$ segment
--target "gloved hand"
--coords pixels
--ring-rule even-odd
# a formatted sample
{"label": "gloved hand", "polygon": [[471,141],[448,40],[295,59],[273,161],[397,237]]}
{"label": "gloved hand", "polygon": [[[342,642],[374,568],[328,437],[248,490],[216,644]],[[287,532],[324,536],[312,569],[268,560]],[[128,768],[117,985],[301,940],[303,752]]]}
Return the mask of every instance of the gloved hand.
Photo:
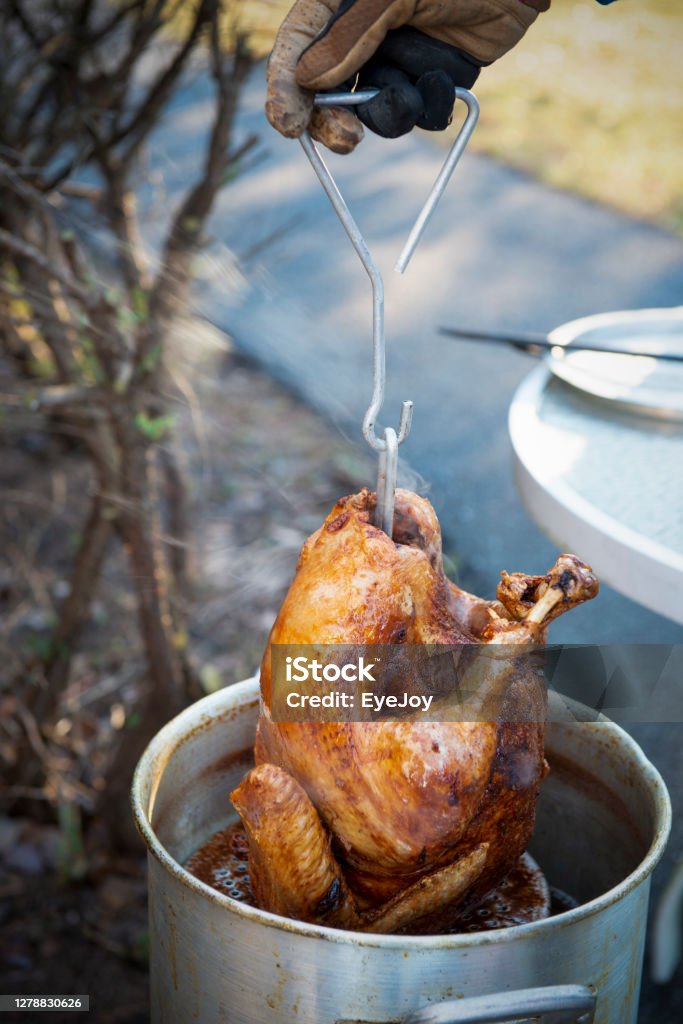
{"label": "gloved hand", "polygon": [[[470,88],[483,66],[490,64],[514,46],[540,13],[548,9],[551,0],[297,0],[278,32],[268,65],[266,114],[271,124],[286,137],[297,137],[308,127],[313,137],[336,152],[349,153],[364,136],[358,117],[375,132],[386,137],[397,137],[416,126],[439,131],[450,123],[456,85]],[[367,103],[355,108],[313,108],[313,93],[341,86],[351,87],[357,74],[357,87],[380,87],[380,93]]]}

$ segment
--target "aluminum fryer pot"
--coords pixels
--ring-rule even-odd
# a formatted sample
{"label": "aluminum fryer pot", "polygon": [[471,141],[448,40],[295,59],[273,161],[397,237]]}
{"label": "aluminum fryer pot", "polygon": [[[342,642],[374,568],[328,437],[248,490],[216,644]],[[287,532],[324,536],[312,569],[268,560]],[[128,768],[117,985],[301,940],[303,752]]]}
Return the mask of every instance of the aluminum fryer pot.
{"label": "aluminum fryer pot", "polygon": [[542,787],[531,851],[551,882],[579,899],[578,908],[542,921],[491,932],[420,937],[368,935],[305,924],[273,915],[228,898],[189,875],[181,865],[208,837],[235,818],[227,795],[251,765],[259,696],[256,678],[216,692],[182,712],[151,741],[136,770],[132,798],[137,823],[148,848],[152,1022],[158,1024],[336,1024],[340,1022],[409,1022],[413,1024],[526,1020],[604,1024],[636,1024],[651,871],[661,857],[670,829],[670,802],[662,779],[632,739],[616,725],[609,723],[554,722],[548,726],[546,753],[552,769]]}

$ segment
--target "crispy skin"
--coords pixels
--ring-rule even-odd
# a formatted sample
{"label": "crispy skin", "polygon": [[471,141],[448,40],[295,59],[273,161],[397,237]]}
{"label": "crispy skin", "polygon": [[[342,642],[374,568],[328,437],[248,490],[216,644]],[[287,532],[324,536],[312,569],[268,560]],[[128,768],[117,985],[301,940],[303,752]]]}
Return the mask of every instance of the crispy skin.
{"label": "crispy skin", "polygon": [[[411,914],[422,931],[425,925],[425,905],[408,900],[393,918],[388,909],[431,877],[442,898],[434,901],[434,915],[442,922],[447,891],[454,907],[471,904],[496,885],[519,859],[533,831],[536,798],[546,767],[543,754],[545,694],[542,682],[525,661],[495,655],[476,659],[462,671],[476,692],[477,721],[421,721],[419,715],[400,721],[320,723],[276,722],[271,719],[270,644],[537,644],[544,640],[547,622],[562,610],[595,595],[598,585],[589,568],[572,556],[563,556],[546,577],[504,574],[496,602],[487,602],[461,591],[446,579],[442,566],[440,529],[431,504],[412,493],[398,490],[393,540],[371,524],[375,495],[364,491],[339,501],[320,529],[305,542],[294,579],[271,633],[261,668],[262,703],[256,746],[257,773],[274,764],[292,778],[310,803],[299,804],[290,827],[278,810],[278,829],[259,835],[250,828],[250,859],[257,866],[257,897],[264,907],[282,912],[293,902],[275,891],[282,886],[282,850],[303,849],[294,833],[314,835],[311,812],[319,817],[321,831],[313,846],[331,836],[325,879],[338,878],[344,894],[340,911],[325,909],[324,922],[349,927],[349,897],[361,928],[383,919],[390,930],[409,927]],[[256,786],[245,823],[249,832],[248,816],[276,814],[276,798]],[[444,695],[444,713],[455,696]],[[301,903],[311,921],[310,905],[302,899]]]}
{"label": "crispy skin", "polygon": [[403,490],[397,493],[395,543],[369,521],[374,510],[374,495],[366,490],[340,500],[319,529],[304,544],[294,578],[271,632],[261,668],[261,684],[264,701],[270,703],[270,644],[335,644],[460,643],[477,639],[453,616],[451,587],[441,568],[441,533],[430,503]]}
{"label": "crispy skin", "polygon": [[330,851],[330,840],[313,805],[302,788],[291,775],[272,764],[263,764],[254,769],[231,794],[231,798],[243,821],[249,844],[249,872],[254,895],[258,904],[272,912],[309,922],[324,923],[327,916],[334,917],[335,924],[354,927],[356,909],[351,905],[350,895],[339,865]]}
{"label": "crispy skin", "polygon": [[242,819],[248,839],[250,880],[257,903],[273,912],[303,921],[374,932],[393,932],[427,919],[430,924],[438,912],[450,917],[454,901],[469,890],[484,868],[487,854],[487,844],[478,844],[465,856],[439,870],[427,874],[376,909],[363,909],[352,894],[340,867],[330,848],[330,839],[311,801],[291,775],[273,764],[263,764],[252,770],[230,796]]}
{"label": "crispy skin", "polygon": [[370,881],[362,885],[362,896],[371,901],[388,898],[423,874],[426,867],[440,866],[444,850],[457,843],[478,811],[485,794],[496,749],[496,724],[385,722],[328,724],[314,723],[273,723],[264,715],[259,726],[261,738],[267,737],[264,752],[269,761],[280,764],[301,783],[342,851],[347,872],[353,871],[360,892],[362,876]]}

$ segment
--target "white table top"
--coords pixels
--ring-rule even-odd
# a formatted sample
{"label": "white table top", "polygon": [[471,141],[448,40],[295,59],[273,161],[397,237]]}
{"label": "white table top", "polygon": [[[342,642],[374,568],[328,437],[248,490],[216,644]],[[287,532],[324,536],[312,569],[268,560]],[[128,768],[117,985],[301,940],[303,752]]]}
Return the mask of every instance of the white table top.
{"label": "white table top", "polygon": [[524,380],[514,397],[509,414],[509,427],[514,453],[516,477],[523,501],[535,521],[562,549],[579,550],[600,577],[617,590],[654,611],[683,624],[683,422],[667,421],[625,410],[584,393],[556,378],[543,363]]}

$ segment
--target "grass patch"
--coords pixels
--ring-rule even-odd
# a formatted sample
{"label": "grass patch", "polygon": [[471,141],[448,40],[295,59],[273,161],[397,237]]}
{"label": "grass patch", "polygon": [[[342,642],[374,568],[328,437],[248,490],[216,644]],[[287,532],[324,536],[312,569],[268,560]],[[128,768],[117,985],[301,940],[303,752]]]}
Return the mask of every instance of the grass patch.
{"label": "grass patch", "polygon": [[475,88],[483,111],[472,141],[473,148],[529,172],[544,181],[574,191],[638,217],[648,218],[683,235],[683,162],[680,158],[680,141],[683,136],[683,63],[680,56],[680,41],[683,35],[683,7],[674,0],[623,0],[607,8],[587,0],[555,0],[549,12],[541,16],[522,43],[493,66],[483,71]]}

